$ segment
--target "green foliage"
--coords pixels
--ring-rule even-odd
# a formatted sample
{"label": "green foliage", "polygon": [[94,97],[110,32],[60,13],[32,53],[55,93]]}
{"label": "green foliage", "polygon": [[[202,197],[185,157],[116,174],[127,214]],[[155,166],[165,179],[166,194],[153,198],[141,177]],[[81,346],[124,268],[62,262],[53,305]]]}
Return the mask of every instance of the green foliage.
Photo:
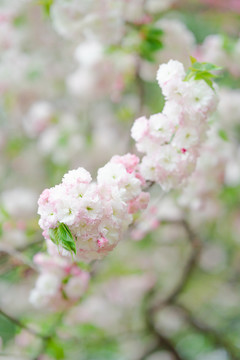
{"label": "green foliage", "polygon": [[15,325],[10,321],[1,315],[0,316],[0,336],[4,344],[6,343],[13,338],[16,334],[16,329],[17,331],[16,325]]}
{"label": "green foliage", "polygon": [[240,185],[236,185],[238,186],[225,186],[222,190],[220,197],[225,203],[228,207],[233,208],[238,207],[240,203]]}
{"label": "green foliage", "polygon": [[213,90],[213,84],[212,80],[213,78],[217,78],[218,76],[214,74],[212,74],[212,71],[217,71],[222,69],[223,68],[217,66],[210,63],[202,62],[204,63],[199,63],[195,58],[191,57],[190,56],[192,65],[188,70],[187,74],[185,78],[185,82],[193,78],[196,80],[204,80]]}
{"label": "green foliage", "polygon": [[223,129],[220,129],[218,132],[218,134],[222,140],[227,141],[229,141],[227,134]]}
{"label": "green foliage", "polygon": [[139,54],[141,58],[146,60],[150,62],[154,62],[156,53],[163,48],[162,35],[163,37],[163,30],[158,28],[153,25],[138,25],[131,23],[127,24],[131,27],[132,31],[128,33],[129,38],[133,37],[134,39],[138,39],[135,44],[135,41],[129,45],[128,40],[126,45],[124,44],[120,46],[118,45],[113,45],[109,46],[107,50],[107,54],[115,53],[119,51],[127,53],[132,53],[133,51]]}
{"label": "green foliage", "polygon": [[58,246],[60,245],[61,246],[66,250],[70,252],[74,252],[76,255],[76,245],[72,235],[70,231],[68,226],[62,223],[60,223],[60,224],[57,228],[53,229],[49,229],[49,234],[50,238],[53,242],[55,244]]}
{"label": "green foliage", "polygon": [[91,266],[88,264],[84,262],[80,261],[78,261],[77,264],[79,268],[85,271],[90,272],[91,270]]}
{"label": "green foliage", "polygon": [[80,325],[79,324],[77,331],[78,331],[78,335],[82,338],[87,338],[96,336],[97,337],[103,337],[104,335],[104,330],[100,328],[93,324],[89,323],[84,323]]}
{"label": "green foliage", "polygon": [[140,34],[142,41],[140,44],[139,49],[139,53],[142,58],[151,62],[155,61],[154,57],[155,53],[162,49],[163,48],[163,44],[162,39],[163,32],[161,29],[157,28],[152,25],[145,25],[140,28]]}
{"label": "green foliage", "polygon": [[186,359],[191,360],[196,358],[196,355],[201,355],[205,354],[213,349],[210,339],[206,336],[205,336],[201,334],[192,333],[192,332],[186,335],[178,342],[177,347],[179,351]]}
{"label": "green foliage", "polygon": [[41,73],[40,69],[32,68],[34,69],[30,69],[27,73],[26,75],[28,80],[33,81],[35,81],[39,79],[41,75]]}
{"label": "green foliage", "polygon": [[84,355],[84,360],[119,360],[119,352],[117,340],[115,337],[109,337],[102,328],[96,326],[96,325],[90,323],[86,323],[78,326],[78,335],[82,342],[82,348]]}
{"label": "green foliage", "polygon": [[22,26],[25,25],[25,24],[27,20],[26,16],[24,15],[18,15],[20,16],[16,16],[13,21],[14,26],[17,27],[17,28]]}
{"label": "green foliage", "polygon": [[43,8],[45,15],[50,16],[50,13],[51,7],[53,4],[54,0],[39,0],[39,2],[38,2]]}
{"label": "green foliage", "polygon": [[232,52],[233,52],[236,45],[236,40],[226,35],[223,35],[222,38],[222,46],[223,50],[225,50],[228,54],[232,54]]}
{"label": "green foliage", "polygon": [[6,151],[6,155],[10,157],[11,158],[13,158],[20,154],[25,147],[26,145],[26,139],[22,138],[24,137],[17,136],[13,136],[15,137],[10,138],[7,144],[5,151]]}
{"label": "green foliage", "polygon": [[56,339],[52,339],[48,342],[46,350],[46,353],[52,357],[57,360],[61,360],[65,358],[64,348],[64,344],[55,338]]}

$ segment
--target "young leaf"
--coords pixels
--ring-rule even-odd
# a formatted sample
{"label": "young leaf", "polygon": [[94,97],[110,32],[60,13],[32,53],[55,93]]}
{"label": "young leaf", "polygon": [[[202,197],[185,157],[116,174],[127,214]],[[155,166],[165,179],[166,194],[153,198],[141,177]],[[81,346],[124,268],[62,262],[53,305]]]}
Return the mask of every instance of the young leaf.
{"label": "young leaf", "polygon": [[57,228],[53,229],[49,229],[49,235],[54,244],[62,246],[65,250],[72,252],[73,251],[76,255],[76,245],[72,235],[67,225],[60,223],[60,224]]}
{"label": "young leaf", "polygon": [[141,38],[142,36],[142,41],[139,47],[139,53],[141,57],[149,61],[154,61],[154,54],[158,51],[163,48],[163,44],[161,38],[163,34],[163,32],[161,29],[150,26],[144,25],[140,30]]}
{"label": "young leaf", "polygon": [[219,67],[213,64],[209,63],[202,62],[204,63],[195,62],[192,66],[191,70],[200,70],[202,72],[208,72],[212,71],[219,70],[222,68],[220,67]]}
{"label": "young leaf", "polygon": [[46,15],[49,16],[50,16],[50,10],[54,0],[39,0],[39,4],[43,6],[43,9]]}
{"label": "young leaf", "polygon": [[222,140],[227,141],[229,140],[227,135],[225,131],[222,129],[221,128],[218,132],[218,134],[221,138]]}
{"label": "young leaf", "polygon": [[52,242],[58,246],[59,244],[58,231],[57,233],[58,228],[53,228],[55,229],[50,228],[49,231],[49,235]]}
{"label": "young leaf", "polygon": [[76,245],[72,235],[67,225],[61,223],[58,228],[57,231],[59,240],[59,244],[66,250],[71,252],[72,250],[76,255]]}
{"label": "young leaf", "polygon": [[218,77],[218,75],[212,73],[212,71],[222,70],[221,69],[221,67],[219,67],[213,64],[204,62],[203,63],[197,62],[196,58],[190,57],[192,65],[188,70],[187,73],[185,77],[185,81],[189,81],[192,77],[196,80],[204,80],[214,91],[213,83],[211,79],[214,78]]}
{"label": "young leaf", "polygon": [[197,62],[196,58],[195,58],[192,56],[190,56],[191,64],[193,64]]}
{"label": "young leaf", "polygon": [[225,50],[228,54],[232,54],[235,48],[236,44],[236,40],[229,37],[225,35],[223,35],[222,38],[222,46],[223,50]]}

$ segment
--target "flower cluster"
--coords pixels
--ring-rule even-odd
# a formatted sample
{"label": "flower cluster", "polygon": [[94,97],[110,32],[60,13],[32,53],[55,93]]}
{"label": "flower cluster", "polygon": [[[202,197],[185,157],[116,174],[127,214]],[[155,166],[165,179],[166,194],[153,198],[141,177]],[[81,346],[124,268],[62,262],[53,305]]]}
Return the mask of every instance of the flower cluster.
{"label": "flower cluster", "polygon": [[60,310],[73,305],[77,301],[79,300],[86,290],[89,282],[89,274],[85,271],[81,270],[78,265],[67,258],[56,256],[52,257],[47,254],[37,253],[34,258],[34,262],[38,266],[40,273],[35,286],[30,295],[30,302],[36,307],[43,307]]}
{"label": "flower cluster", "polygon": [[181,184],[194,170],[199,153],[201,144],[205,138],[207,127],[207,121],[208,117],[215,108],[217,103],[217,97],[212,82],[207,83],[203,78],[198,80],[192,75],[187,75],[182,64],[177,61],[171,60],[166,64],[161,65],[156,76],[166,101],[162,113],[152,115],[149,119],[142,117],[136,120],[132,128],[131,133],[133,138],[136,142],[137,149],[141,152],[146,154],[143,158],[140,166],[141,174],[145,179],[159,183],[162,187],[166,191]]}
{"label": "flower cluster", "polygon": [[[43,234],[46,239],[54,240],[51,234],[51,229],[56,229],[62,224],[66,226],[72,236],[72,250],[76,247],[76,258],[88,261],[101,258],[114,248],[121,238],[122,233],[132,221],[132,214],[137,211],[146,208],[149,198],[149,194],[142,192],[141,188],[144,182],[138,171],[138,167],[139,159],[134,155],[128,154],[124,156],[115,156],[103,167],[98,170],[97,182],[92,182],[91,175],[83,168],[79,168],[71,171],[64,175],[61,184],[49,189],[44,190],[39,199],[39,208],[38,212],[41,217],[39,223],[41,227],[44,231]],[[60,248],[63,244],[57,243]],[[62,254],[66,254],[63,249]],[[67,250],[66,246],[62,246]]]}

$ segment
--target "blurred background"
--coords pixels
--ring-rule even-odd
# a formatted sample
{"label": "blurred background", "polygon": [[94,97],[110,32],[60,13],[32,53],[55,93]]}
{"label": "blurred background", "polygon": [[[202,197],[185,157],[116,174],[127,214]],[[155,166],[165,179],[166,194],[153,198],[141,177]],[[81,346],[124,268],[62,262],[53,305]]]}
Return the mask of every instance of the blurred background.
{"label": "blurred background", "polygon": [[[0,260],[0,359],[39,360],[67,359],[82,360],[240,360],[240,77],[240,0],[115,0],[0,0]],[[151,201],[147,211],[136,216],[134,223],[116,249],[102,261],[95,262],[91,269],[92,277],[88,290],[81,301],[63,313],[49,309],[35,310],[29,302],[29,294],[35,283],[37,273],[32,261],[34,254],[46,249],[38,223],[37,200],[43,190],[60,182],[64,173],[79,166],[84,167],[95,177],[98,169],[114,155],[136,151],[129,132],[136,117],[160,112],[165,103],[156,79],[156,72],[160,64],[172,59],[180,60],[186,68],[191,64],[190,55],[199,61],[210,62],[222,67],[221,75],[216,81],[219,87],[219,107],[209,121],[210,127],[208,139],[203,145],[196,170],[182,188],[165,194],[157,184],[151,188]],[[151,303],[157,303],[158,307],[153,315],[148,311]],[[51,334],[49,338],[39,337],[36,333]]]}

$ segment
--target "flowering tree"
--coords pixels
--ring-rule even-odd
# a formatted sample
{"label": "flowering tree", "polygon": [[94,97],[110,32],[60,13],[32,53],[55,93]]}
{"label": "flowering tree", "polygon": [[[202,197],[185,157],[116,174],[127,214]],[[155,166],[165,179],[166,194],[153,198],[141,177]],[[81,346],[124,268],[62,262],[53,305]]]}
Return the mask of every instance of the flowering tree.
{"label": "flowering tree", "polygon": [[[3,186],[0,202],[0,247],[1,271],[0,332],[3,358],[46,360],[59,359],[214,360],[239,359],[238,325],[239,307],[239,291],[233,286],[237,276],[240,184],[239,139],[239,91],[235,89],[238,83],[239,67],[237,59],[239,40],[232,35],[212,35],[211,29],[199,40],[202,35],[192,23],[191,32],[186,25],[191,23],[185,2],[148,0],[144,1],[76,0],[9,1],[1,0],[0,5],[0,46],[1,52],[0,77],[2,133],[0,137],[2,156],[0,180]],[[195,10],[211,13],[209,5],[195,3]],[[203,14],[199,16],[202,27],[208,23]],[[186,24],[180,20],[181,13],[185,20]]]}

